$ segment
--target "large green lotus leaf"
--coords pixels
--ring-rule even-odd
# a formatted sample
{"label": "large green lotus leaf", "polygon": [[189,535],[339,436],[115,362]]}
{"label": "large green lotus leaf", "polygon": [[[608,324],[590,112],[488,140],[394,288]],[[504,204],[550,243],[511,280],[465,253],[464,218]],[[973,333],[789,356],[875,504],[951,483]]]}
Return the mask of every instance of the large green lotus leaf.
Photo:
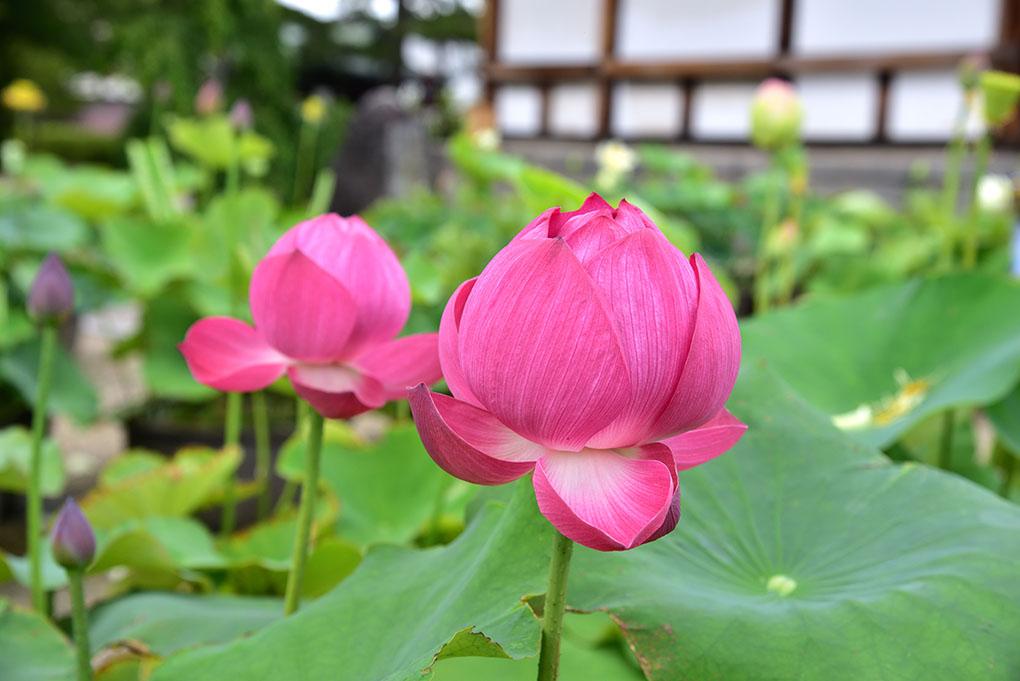
{"label": "large green lotus leaf", "polygon": [[998,436],[1004,445],[1006,450],[1010,452],[1015,456],[1020,457],[1020,386],[1001,400],[985,408],[985,412],[989,419],[994,425]]}
{"label": "large green lotus leaf", "polygon": [[[578,637],[573,630],[579,621],[596,618],[596,614],[586,615],[567,613],[565,617],[559,671],[559,678],[563,681],[644,681],[645,677],[634,663],[630,662],[615,641],[587,641]],[[435,665],[433,681],[533,681],[537,675],[538,658],[534,657],[517,660],[502,658],[471,656],[443,658]]]}
{"label": "large green lotus leaf", "polygon": [[169,122],[168,129],[170,141],[174,148],[206,166],[216,169],[225,169],[230,163],[233,156],[234,132],[226,115],[219,114],[201,119],[191,118],[175,118]]}
{"label": "large green lotus leaf", "polygon": [[[193,447],[180,450],[160,467],[151,467],[151,454],[129,454],[124,457],[142,457],[145,464],[134,475],[116,476],[114,482],[98,486],[83,499],[82,506],[93,525],[98,528],[113,528],[127,519],[151,516],[186,516],[206,504],[218,493],[225,480],[232,476],[239,462],[240,454],[236,448],[217,450],[205,447]],[[126,469],[129,464],[119,463],[120,470]]]}
{"label": "large green lotus leaf", "polygon": [[840,432],[764,368],[745,366],[729,407],[750,427],[739,445],[718,459],[679,475],[684,509],[677,530],[659,541],[615,555],[578,548],[570,577],[567,605],[581,610],[606,609],[619,621],[651,680],[823,679],[831,681],[942,679],[1008,680],[1020,677],[1017,635],[1020,630],[1020,592],[1016,582],[1020,555],[1020,508],[959,477],[913,463],[898,465]]}
{"label": "large green lotus leaf", "polygon": [[999,277],[970,273],[910,282],[872,290],[854,297],[813,301],[748,321],[742,325],[744,359],[767,358],[772,368],[801,395],[823,412],[845,418],[847,431],[863,442],[880,447],[887,446],[926,415],[957,405],[986,404],[1002,398],[1016,383],[1020,368],[1020,285]]}
{"label": "large green lotus leaf", "polygon": [[[11,426],[0,431],[0,489],[23,493],[26,490],[31,458],[32,438],[29,430],[20,426]],[[47,438],[43,442],[41,450],[41,488],[43,496],[55,496],[64,488],[65,478],[61,454],[55,442]]]}
{"label": "large green lotus leaf", "polygon": [[34,613],[10,607],[6,602],[0,600],[0,678],[4,681],[65,681],[75,678],[75,658],[69,642],[64,635],[43,618]]}
{"label": "large green lotus leaf", "polygon": [[103,248],[130,292],[145,299],[159,293],[166,284],[175,279],[187,276],[194,270],[194,254],[191,248],[192,228],[185,220],[181,219],[163,223],[154,223],[136,218],[114,217],[104,223],[101,230]]}
{"label": "large green lotus leaf", "polygon": [[203,596],[165,593],[137,593],[103,605],[90,614],[90,641],[93,652],[122,641],[139,641],[158,656],[166,657],[190,647],[227,642],[256,630],[280,618],[283,612],[282,600],[272,598],[207,595]]}
{"label": "large green lotus leaf", "polygon": [[551,542],[551,526],[538,514],[529,480],[523,480],[508,508],[490,503],[459,538],[445,547],[416,551],[386,544],[373,547],[355,573],[324,597],[303,607],[296,615],[270,625],[236,643],[188,651],[171,659],[154,673],[151,681],[244,679],[251,681],[287,678],[305,681],[393,681],[423,678],[448,644],[459,654],[481,654],[519,658],[536,654],[540,625],[521,597],[544,590]]}
{"label": "large green lotus leaf", "polygon": [[[81,371],[59,342],[55,353],[53,377],[48,404],[49,413],[67,413],[80,423],[91,422],[97,414],[98,399],[91,382]],[[0,355],[0,375],[16,387],[27,404],[34,404],[37,392],[40,345],[38,338],[16,346]]]}
{"label": "large green lotus leaf", "polygon": [[[341,509],[336,531],[341,537],[360,545],[376,542],[405,543],[414,537],[434,513],[437,497],[448,478],[432,461],[424,449],[413,423],[405,422],[391,426],[378,442],[362,443],[353,439],[349,429],[342,424],[330,425],[322,453],[322,477],[340,499]],[[283,446],[276,468],[283,477],[299,479],[304,466],[304,439],[295,437]]]}
{"label": "large green lotus leaf", "polygon": [[65,253],[85,243],[89,236],[89,230],[85,222],[73,214],[52,206],[34,203],[30,204],[18,202],[4,205],[0,218],[0,242],[8,252],[27,250],[42,252],[55,251],[61,253]]}

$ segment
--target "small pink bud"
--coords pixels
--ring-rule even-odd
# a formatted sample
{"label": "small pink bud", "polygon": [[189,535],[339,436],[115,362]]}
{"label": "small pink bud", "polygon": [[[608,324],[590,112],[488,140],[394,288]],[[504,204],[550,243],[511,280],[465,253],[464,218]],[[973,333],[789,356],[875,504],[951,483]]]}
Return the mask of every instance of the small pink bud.
{"label": "small pink bud", "polygon": [[54,523],[50,537],[52,552],[56,562],[67,569],[85,569],[93,560],[96,548],[95,536],[89,521],[73,498],[67,497]]}
{"label": "small pink bud", "polygon": [[35,321],[42,323],[55,323],[64,321],[70,316],[74,303],[74,294],[73,285],[69,275],[59,256],[51,252],[46,256],[33,281],[28,298],[28,312]]}
{"label": "small pink bud", "polygon": [[229,116],[231,124],[235,130],[241,131],[245,130],[249,130],[253,127],[254,121],[252,108],[247,99],[240,99],[235,102],[230,111]]}
{"label": "small pink bud", "polygon": [[212,78],[203,83],[196,96],[195,103],[196,112],[201,115],[210,115],[221,108],[223,92],[221,83],[216,78]]}
{"label": "small pink bud", "polygon": [[760,85],[753,100],[751,110],[751,137],[755,145],[765,149],[776,150],[794,143],[799,137],[803,112],[801,103],[793,87],[789,82],[775,78],[769,78]]}

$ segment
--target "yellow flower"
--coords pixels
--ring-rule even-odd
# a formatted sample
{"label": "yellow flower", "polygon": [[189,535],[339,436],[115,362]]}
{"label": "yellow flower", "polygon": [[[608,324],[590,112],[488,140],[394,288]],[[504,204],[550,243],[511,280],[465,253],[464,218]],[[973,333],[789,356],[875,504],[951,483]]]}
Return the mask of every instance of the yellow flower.
{"label": "yellow flower", "polygon": [[303,101],[301,108],[301,116],[306,123],[313,125],[318,125],[322,120],[325,114],[326,106],[326,101],[322,96],[316,95],[311,95]]}
{"label": "yellow flower", "polygon": [[33,81],[26,79],[17,79],[4,88],[0,94],[4,106],[15,111],[35,112],[44,109],[47,103],[46,96]]}

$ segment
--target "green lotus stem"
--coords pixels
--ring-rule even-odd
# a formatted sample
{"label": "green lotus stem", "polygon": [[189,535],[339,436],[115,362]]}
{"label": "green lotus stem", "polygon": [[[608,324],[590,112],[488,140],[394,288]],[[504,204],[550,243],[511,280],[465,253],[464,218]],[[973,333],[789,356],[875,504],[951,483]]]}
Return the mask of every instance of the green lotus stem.
{"label": "green lotus stem", "polygon": [[308,183],[308,178],[313,175],[316,162],[316,153],[315,143],[318,131],[318,125],[303,122],[300,130],[297,156],[295,162],[295,172],[292,199],[292,203],[296,206],[302,203],[306,195],[306,187]]}
{"label": "green lotus stem", "polygon": [[954,134],[947,149],[947,153],[941,197],[942,218],[944,225],[944,230],[941,257],[941,267],[948,268],[952,266],[955,235],[954,226],[961,174],[962,164],[965,155],[966,147],[965,127],[969,108],[965,97],[957,116],[954,128]]}
{"label": "green lotus stem", "polygon": [[[242,394],[237,392],[227,393],[227,403],[224,442],[224,449],[235,448],[239,449],[242,403]],[[233,532],[236,524],[236,474],[231,474],[226,480],[224,485],[220,535],[227,536]]]}
{"label": "green lotus stem", "polygon": [[32,423],[32,443],[27,494],[27,539],[30,567],[30,584],[32,605],[35,611],[43,615],[48,613],[47,599],[42,578],[41,545],[42,505],[41,472],[42,443],[44,438],[48,401],[52,380],[57,338],[57,326],[51,322],[41,326],[42,333],[37,392]]}
{"label": "green lotus stem", "polygon": [[942,424],[939,442],[938,467],[944,470],[950,470],[954,430],[955,424],[954,425],[955,411],[951,409],[944,412],[942,416]]}
{"label": "green lotus stem", "polygon": [[1011,453],[1006,453],[1003,463],[1003,478],[999,490],[1000,496],[1007,499],[1009,498],[1013,480],[1017,466],[1016,465],[1016,459]]}
{"label": "green lotus stem", "polygon": [[967,235],[964,252],[963,261],[966,269],[971,269],[976,265],[978,246],[978,226],[980,214],[980,207],[977,194],[979,183],[986,171],[991,150],[991,134],[986,132],[977,143],[975,151],[974,172],[972,184],[971,201],[967,224]]}
{"label": "green lotus stem", "polygon": [[286,588],[284,614],[289,616],[299,608],[305,568],[309,547],[313,519],[315,511],[324,423],[323,417],[313,409],[308,418],[308,437],[305,450],[305,473],[301,488],[301,497],[297,531],[293,548],[291,569],[289,574]]}
{"label": "green lotus stem", "polygon": [[[274,508],[274,514],[280,514],[292,506],[297,493],[298,485],[294,480],[287,479]],[[295,432],[299,434],[307,420],[308,414],[311,410],[307,403],[300,399],[296,399],[295,426]]]}
{"label": "green lotus stem", "polygon": [[439,543],[440,535],[440,528],[446,493],[453,479],[448,476],[444,475],[438,481],[436,493],[425,539],[425,546],[431,546]]}
{"label": "green lotus stem", "polygon": [[570,562],[573,549],[573,541],[555,531],[547,590],[545,599],[542,623],[540,652],[537,681],[555,681],[558,674],[560,645],[563,622],[567,581]]}
{"label": "green lotus stem", "polygon": [[[781,184],[777,182],[775,177],[770,177],[764,206],[762,226],[759,238],[759,243],[754,284],[755,314],[766,312],[769,306],[768,277],[769,271],[768,245],[779,214],[780,204]],[[779,166],[777,158],[773,155],[770,174],[775,174]]]}
{"label": "green lotus stem", "polygon": [[73,638],[76,650],[77,681],[88,681],[92,680],[92,674],[87,613],[85,603],[83,581],[84,569],[70,569],[67,571],[69,592],[71,602]]}
{"label": "green lotus stem", "polygon": [[271,446],[269,422],[266,397],[264,391],[259,391],[252,394],[252,415],[255,434],[256,454],[256,482],[258,487],[257,514],[258,521],[266,518],[270,509],[270,486]]}

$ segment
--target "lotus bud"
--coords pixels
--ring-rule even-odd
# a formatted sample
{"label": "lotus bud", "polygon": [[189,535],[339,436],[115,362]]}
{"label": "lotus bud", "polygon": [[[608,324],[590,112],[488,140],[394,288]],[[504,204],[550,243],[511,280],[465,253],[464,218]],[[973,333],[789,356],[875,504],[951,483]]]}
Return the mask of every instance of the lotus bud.
{"label": "lotus bud", "polygon": [[83,570],[89,566],[93,560],[96,548],[95,536],[89,521],[73,498],[67,497],[53,525],[50,539],[53,556],[56,562],[68,570]]}
{"label": "lotus bud", "polygon": [[1013,118],[1020,94],[1020,75],[999,71],[985,71],[980,74],[979,83],[984,99],[983,107],[985,123],[991,127],[999,127],[1009,122]]}
{"label": "lotus bud", "polygon": [[301,109],[301,114],[302,118],[307,124],[316,126],[320,124],[325,114],[326,106],[326,102],[325,98],[319,95],[310,95],[302,102]]}
{"label": "lotus bud", "polygon": [[793,87],[786,81],[770,77],[759,86],[751,106],[751,135],[753,143],[760,148],[774,151],[790,145],[799,139],[803,112],[801,103]]}
{"label": "lotus bud", "polygon": [[223,89],[221,84],[217,79],[213,78],[206,81],[200,88],[196,96],[195,103],[195,108],[197,113],[204,116],[212,114],[219,110],[222,104]]}
{"label": "lotus bud", "polygon": [[229,116],[232,127],[238,131],[242,131],[249,130],[253,127],[254,121],[252,108],[247,99],[240,99],[235,102],[230,111]]}
{"label": "lotus bud", "polygon": [[30,289],[27,306],[30,316],[39,323],[58,323],[67,319],[73,310],[74,300],[73,282],[59,256],[52,252],[47,255],[38,271]]}
{"label": "lotus bud", "polygon": [[960,61],[957,70],[957,74],[958,80],[963,90],[968,93],[974,91],[978,86],[981,72],[987,68],[988,62],[986,56],[979,54],[973,54],[965,57]]}

